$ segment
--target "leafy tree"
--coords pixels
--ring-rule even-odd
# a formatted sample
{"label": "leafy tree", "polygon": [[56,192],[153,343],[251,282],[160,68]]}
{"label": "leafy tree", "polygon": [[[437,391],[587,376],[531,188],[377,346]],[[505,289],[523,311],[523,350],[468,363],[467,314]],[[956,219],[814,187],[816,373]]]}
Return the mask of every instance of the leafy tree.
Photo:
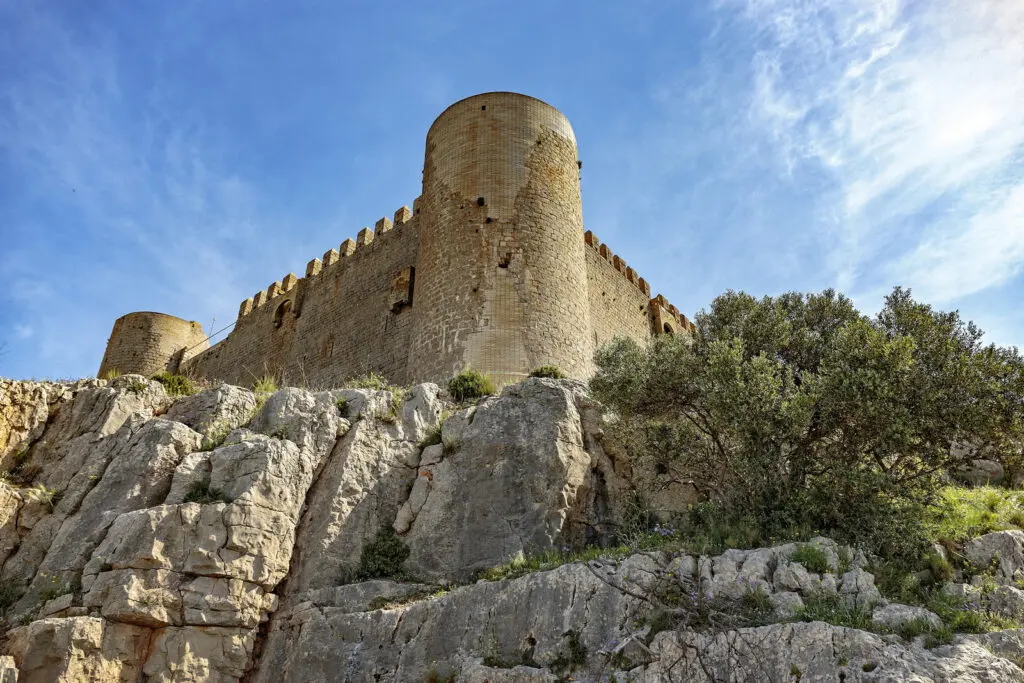
{"label": "leafy tree", "polygon": [[[829,290],[816,294],[791,293],[758,299],[741,292],[726,292],[698,315],[693,336],[662,336],[646,347],[620,338],[597,353],[598,371],[591,384],[596,395],[620,417],[613,434],[635,458],[652,460],[663,480],[685,480],[730,513],[755,519],[768,535],[793,533],[795,529],[825,531],[890,556],[906,552],[923,542],[921,512],[934,501],[943,475],[974,457],[975,449],[998,454],[1014,453],[1020,436],[1024,375],[1018,350],[982,345],[980,330],[954,313],[940,312],[913,300],[909,290],[895,288],[876,317],[863,317],[846,297]],[[969,443],[974,449],[954,448]]]}

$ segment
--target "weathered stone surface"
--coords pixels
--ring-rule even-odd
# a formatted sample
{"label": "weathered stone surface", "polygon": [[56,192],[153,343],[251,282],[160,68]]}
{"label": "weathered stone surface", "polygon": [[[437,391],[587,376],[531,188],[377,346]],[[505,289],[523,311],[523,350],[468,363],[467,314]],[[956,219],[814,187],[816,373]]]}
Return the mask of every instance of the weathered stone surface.
{"label": "weathered stone surface", "polygon": [[568,656],[570,642],[575,639],[591,657],[611,640],[622,637],[620,626],[638,616],[644,603],[613,585],[632,585],[622,568],[610,565],[596,572],[586,565],[574,564],[508,581],[471,584],[440,597],[425,599],[400,608],[365,612],[309,603],[274,615],[255,678],[257,682],[315,680],[420,680],[430,667],[459,672],[465,659],[489,657],[510,664],[542,668]]}
{"label": "weathered stone surface", "polygon": [[363,543],[374,536],[381,527],[393,524],[408,495],[417,473],[423,425],[433,424],[443,408],[434,385],[421,385],[412,389],[412,397],[396,412],[393,394],[384,391],[344,390],[334,393],[345,399],[345,411],[351,425],[326,458],[308,495],[296,545],[296,559],[289,581],[289,591],[293,594],[337,584],[343,570],[357,566]]}
{"label": "weathered stone surface", "polygon": [[0,460],[9,467],[12,463],[6,460],[8,456],[27,449],[34,441],[40,437],[47,423],[63,403],[71,399],[78,385],[71,385],[49,382],[23,382],[0,378]]}
{"label": "weathered stone surface", "polygon": [[20,673],[18,679],[22,683],[78,683],[82,681],[101,683],[123,683],[139,680],[149,641],[149,630],[124,624],[114,624],[93,616],[63,619],[45,619],[33,622],[23,629],[24,633],[16,638],[18,651],[12,653],[19,666]]}
{"label": "weathered stone surface", "polygon": [[148,683],[183,683],[187,682],[220,683],[235,683],[243,676],[247,662],[251,656],[255,635],[252,630],[215,627],[163,628],[155,632],[150,654],[142,669]]}
{"label": "weathered stone surface", "polygon": [[313,393],[295,388],[284,388],[271,395],[262,409],[251,422],[252,431],[291,441],[301,449],[310,451],[317,464],[331,451],[335,444],[342,416],[337,406],[336,392],[325,392]]}
{"label": "weathered stone surface", "polygon": [[842,575],[839,590],[840,596],[844,604],[850,607],[870,610],[877,605],[884,604],[885,602],[874,583],[873,575],[861,569],[854,569]]}
{"label": "weathered stone surface", "polygon": [[251,391],[226,384],[222,384],[175,401],[165,415],[166,419],[181,422],[206,437],[222,436],[243,425],[253,417],[257,404],[255,395]]}
{"label": "weathered stone surface", "polygon": [[899,643],[890,643],[871,633],[814,622],[773,625],[718,633],[665,631],[655,636],[650,648],[659,659],[632,678],[645,683],[680,681],[707,683],[722,681],[790,681],[798,678],[802,681],[973,681],[977,682],[1024,681],[1024,672],[1013,663],[994,654],[976,642],[962,639],[953,645],[933,649],[909,648]]}
{"label": "weathered stone surface", "polygon": [[1024,531],[1014,530],[990,533],[965,543],[964,554],[972,564],[981,569],[994,569],[994,578],[999,582],[1010,583],[1019,578],[1024,578]]}
{"label": "weathered stone surface", "polygon": [[1002,482],[1005,476],[1005,469],[1001,464],[993,460],[981,459],[976,459],[971,461],[969,465],[965,466],[956,472],[956,478],[974,486],[979,486],[996,484]]}
{"label": "weathered stone surface", "polygon": [[18,679],[18,672],[17,665],[13,657],[8,655],[0,656],[0,683],[17,683]]}
{"label": "weathered stone surface", "polygon": [[[31,590],[7,617],[29,625],[10,629],[3,642],[0,675],[31,681],[416,681],[433,676],[469,681],[625,680],[643,681],[792,679],[811,680],[1023,680],[1024,636],[1017,632],[958,636],[954,644],[927,650],[901,639],[815,623],[787,623],[721,632],[674,630],[659,610],[695,609],[702,589],[722,614],[744,609],[751,591],[765,592],[779,619],[792,619],[811,596],[839,595],[848,606],[872,609],[878,626],[896,630],[913,618],[938,619],[923,609],[884,603],[861,556],[822,538],[810,541],[824,553],[828,571],[817,575],[792,559],[800,544],[726,552],[712,558],[644,551],[618,561],[599,559],[502,581],[443,587],[439,583],[525,554],[607,538],[629,467],[603,451],[598,413],[577,382],[530,380],[447,418],[439,445],[421,449],[419,442],[444,409],[434,385],[423,385],[398,398],[386,391],[278,392],[249,428],[235,425],[219,447],[187,424],[211,434],[217,419],[242,420],[249,392],[220,386],[157,417],[169,402],[161,386],[132,378],[80,386],[30,439],[29,460],[39,464],[39,490],[16,490],[0,483],[0,556],[7,554],[1,577]],[[433,584],[381,580],[337,586],[343,568],[356,566],[364,542],[387,524],[403,530],[413,555],[406,568]],[[1016,536],[977,539],[975,556],[995,561],[1003,584],[987,594],[968,584],[950,584],[946,590],[1010,618],[1021,618],[1024,593],[1010,583],[1020,568],[1013,558]],[[210,492],[201,502],[183,502],[196,485]]]}
{"label": "weathered stone surface", "polygon": [[926,624],[933,629],[942,628],[942,621],[936,614],[922,607],[904,605],[896,603],[891,603],[874,610],[871,617],[874,624],[887,629],[897,630],[914,622],[918,622]]}
{"label": "weathered stone surface", "polygon": [[576,523],[583,520],[591,458],[584,448],[580,415],[571,392],[554,381],[529,380],[506,388],[498,398],[483,399],[472,412],[466,411],[447,420],[441,433],[450,453],[439,463],[432,466],[417,495],[426,487],[425,497],[405,538],[411,550],[408,566],[416,575],[438,580],[466,578],[475,570],[502,563],[518,555],[533,554],[563,545],[573,545],[585,532]]}

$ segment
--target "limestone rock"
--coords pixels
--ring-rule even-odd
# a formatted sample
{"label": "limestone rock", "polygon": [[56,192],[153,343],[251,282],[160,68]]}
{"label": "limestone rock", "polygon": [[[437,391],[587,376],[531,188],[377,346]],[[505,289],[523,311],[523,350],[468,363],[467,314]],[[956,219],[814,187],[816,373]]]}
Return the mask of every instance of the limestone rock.
{"label": "limestone rock", "polygon": [[775,612],[779,617],[784,619],[794,617],[805,605],[799,593],[783,591],[771,594],[769,598]]}
{"label": "limestone rock", "polygon": [[217,627],[185,627],[161,629],[155,632],[150,655],[146,660],[142,671],[147,676],[145,680],[151,683],[176,683],[193,681],[207,683],[236,683],[244,675],[246,666],[251,656],[255,635],[252,630]]}
{"label": "limestone rock", "polygon": [[75,683],[86,681],[101,683],[119,683],[138,680],[142,672],[142,666],[149,642],[149,630],[125,624],[113,624],[96,617],[77,617],[64,619],[45,619],[33,622],[25,628],[20,644],[21,650],[13,655],[19,666],[19,682],[24,683],[46,682]]}
{"label": "limestone rock", "polygon": [[922,607],[904,605],[896,603],[891,603],[885,606],[879,607],[874,610],[871,618],[873,623],[884,628],[897,630],[914,622],[921,622],[934,629],[942,628],[942,622],[938,615]]}
{"label": "limestone rock", "polygon": [[581,420],[572,392],[556,383],[530,380],[506,388],[499,397],[481,400],[470,418],[469,410],[452,416],[445,424],[441,434],[446,443],[458,446],[432,469],[429,491],[405,538],[411,550],[408,566],[417,575],[436,580],[464,579],[480,568],[500,564],[518,555],[528,555],[564,545],[569,546],[584,533],[572,523],[585,516],[585,495],[591,460],[584,448]]}
{"label": "limestone rock", "polygon": [[956,479],[975,486],[980,486],[996,484],[1002,482],[1005,476],[1005,471],[1003,466],[996,461],[984,459],[971,460],[969,464],[963,467],[956,472]]}
{"label": "limestone rock", "polygon": [[885,602],[874,583],[873,575],[861,569],[855,569],[843,574],[839,590],[840,596],[844,604],[851,608],[870,609]]}
{"label": "limestone rock", "polygon": [[0,683],[17,683],[18,679],[18,670],[14,658],[8,655],[4,655],[0,657]]}
{"label": "limestone rock", "polygon": [[222,384],[176,400],[165,415],[166,419],[181,422],[208,438],[222,436],[243,425],[253,417],[257,404],[256,398],[252,391],[229,385]]}
{"label": "limestone rock", "polygon": [[997,581],[1007,583],[1019,578],[1024,578],[1024,531],[1014,530],[993,532],[967,542],[964,547],[964,554],[971,563],[982,569],[994,568]]}
{"label": "limestone rock", "polygon": [[975,641],[961,640],[953,645],[933,649],[909,648],[867,632],[813,622],[779,624],[719,633],[668,631],[660,633],[652,640],[651,649],[659,658],[633,679],[646,682],[691,681],[698,683],[717,681],[772,680],[831,681],[839,680],[932,681],[1024,682],[1024,671],[1011,662],[994,654]]}
{"label": "limestone rock", "polygon": [[22,382],[0,378],[0,460],[9,468],[13,463],[7,459],[9,455],[27,451],[32,442],[39,438],[51,417],[55,414],[62,404],[73,397],[76,387],[60,383],[44,382]]}

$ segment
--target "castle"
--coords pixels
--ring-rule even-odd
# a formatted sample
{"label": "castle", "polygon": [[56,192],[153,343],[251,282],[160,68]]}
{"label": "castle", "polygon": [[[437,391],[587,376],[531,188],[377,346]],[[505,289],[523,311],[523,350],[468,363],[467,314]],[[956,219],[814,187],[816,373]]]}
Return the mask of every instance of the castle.
{"label": "castle", "polygon": [[490,374],[499,382],[517,381],[539,365],[555,365],[572,377],[586,378],[593,372],[593,351],[617,335],[646,341],[654,335],[689,330],[693,325],[660,295],[652,298],[649,284],[591,233],[583,230],[577,146],[572,128],[563,114],[542,101],[516,93],[494,92],[469,97],[448,107],[434,122],[427,133],[421,197],[393,214],[309,263],[301,279],[291,273],[241,303],[234,329],[213,347],[199,323],[153,312],[132,312],[116,320],[98,373],[101,377],[112,371],[150,375],[164,370],[245,385],[268,374],[293,383],[338,384],[354,376],[376,371],[396,383],[443,381],[468,366]]}

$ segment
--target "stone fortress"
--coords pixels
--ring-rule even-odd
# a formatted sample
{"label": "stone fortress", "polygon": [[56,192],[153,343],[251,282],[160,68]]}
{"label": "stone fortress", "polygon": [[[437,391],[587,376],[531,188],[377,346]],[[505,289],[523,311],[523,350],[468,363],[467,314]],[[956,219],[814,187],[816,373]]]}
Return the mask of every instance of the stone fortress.
{"label": "stone fortress", "polygon": [[517,381],[539,366],[551,363],[572,377],[585,378],[593,372],[593,351],[617,335],[644,341],[655,335],[691,329],[692,323],[661,295],[652,298],[649,284],[582,225],[578,148],[569,121],[550,105],[519,93],[495,92],[469,97],[450,106],[434,121],[427,134],[421,197],[394,214],[307,264],[303,279],[290,273],[242,303],[233,330],[213,347],[199,323],[159,313],[131,312],[115,322],[98,375],[113,371],[151,375],[163,370],[246,385],[268,374],[288,382],[334,384],[373,371],[394,382],[443,381],[468,366],[489,374],[500,383]]}

